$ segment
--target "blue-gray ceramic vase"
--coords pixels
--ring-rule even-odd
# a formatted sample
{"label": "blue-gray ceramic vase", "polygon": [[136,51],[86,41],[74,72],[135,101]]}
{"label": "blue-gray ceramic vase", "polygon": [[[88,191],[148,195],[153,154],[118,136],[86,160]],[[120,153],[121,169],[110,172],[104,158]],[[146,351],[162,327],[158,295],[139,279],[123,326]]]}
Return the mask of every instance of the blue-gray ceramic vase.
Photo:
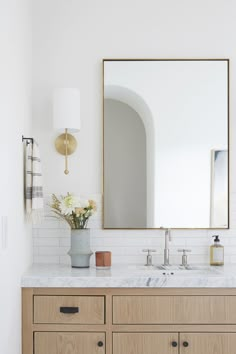
{"label": "blue-gray ceramic vase", "polygon": [[90,265],[90,258],[93,253],[90,248],[90,229],[72,229],[71,232],[71,247],[68,253],[70,255],[71,259],[71,266],[74,268],[88,268]]}

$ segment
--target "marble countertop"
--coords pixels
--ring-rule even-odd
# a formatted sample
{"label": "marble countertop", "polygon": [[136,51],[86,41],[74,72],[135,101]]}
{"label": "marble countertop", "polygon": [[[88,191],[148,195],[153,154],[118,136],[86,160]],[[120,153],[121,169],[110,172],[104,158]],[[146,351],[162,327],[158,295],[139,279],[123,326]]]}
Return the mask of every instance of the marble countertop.
{"label": "marble countertop", "polygon": [[108,270],[96,269],[94,266],[86,269],[80,269],[72,268],[68,265],[55,265],[35,264],[22,276],[21,287],[60,287],[71,288],[75,287],[84,288],[156,288],[164,287],[169,288],[236,288],[236,265],[229,265],[221,267],[212,267],[205,265],[194,267],[193,265],[192,270],[181,270],[176,267],[170,268],[167,270],[157,270],[156,268],[132,265],[114,265]]}

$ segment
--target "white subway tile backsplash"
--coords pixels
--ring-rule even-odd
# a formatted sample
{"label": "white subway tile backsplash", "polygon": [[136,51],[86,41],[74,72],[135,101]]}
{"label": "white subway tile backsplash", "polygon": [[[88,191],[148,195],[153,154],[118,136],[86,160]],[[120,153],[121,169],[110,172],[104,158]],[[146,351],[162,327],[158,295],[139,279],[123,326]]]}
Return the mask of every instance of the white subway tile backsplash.
{"label": "white subway tile backsplash", "polygon": [[38,247],[33,246],[33,253],[34,257],[36,255],[38,255]]}
{"label": "white subway tile backsplash", "polygon": [[39,255],[34,255],[33,259],[34,263],[53,264],[57,264],[61,263],[59,261],[59,256],[55,256]]}
{"label": "white subway tile backsplash", "polygon": [[229,258],[228,263],[236,263],[236,254],[234,255],[229,256],[225,255],[225,263],[228,256]]}
{"label": "white subway tile backsplash", "polygon": [[225,254],[228,255],[236,255],[236,246],[226,246],[224,249]]}
{"label": "white subway tile backsplash", "polygon": [[70,237],[62,237],[59,239],[59,243],[60,247],[68,247],[69,250],[70,244]]}
{"label": "white subway tile backsplash", "polygon": [[33,239],[33,243],[34,247],[40,246],[47,247],[52,247],[59,246],[59,239],[57,237],[51,238],[53,237],[46,237],[42,238],[38,237],[34,237]]}
{"label": "white subway tile backsplash", "polygon": [[183,230],[172,230],[173,237],[180,237],[193,238],[197,237],[197,238],[206,236],[207,234],[207,230],[195,229],[196,230],[190,229],[185,229]]}
{"label": "white subway tile backsplash", "polygon": [[44,228],[46,229],[39,229],[38,232],[38,237],[41,238],[55,237],[56,238],[64,237],[68,236],[69,238],[70,234],[70,230],[68,229],[62,229],[58,228],[52,229],[48,229]]}
{"label": "white subway tile backsplash", "polygon": [[112,263],[115,264],[131,264],[144,265],[146,260],[145,261],[145,257],[142,256],[142,258],[138,255],[119,255],[113,254],[112,257]]}
{"label": "white subway tile backsplash", "polygon": [[216,229],[208,230],[207,233],[208,238],[209,236],[209,241],[212,242],[212,236],[215,235],[220,235],[221,238],[232,237],[232,236],[235,237],[236,235],[236,229],[231,226],[231,229]]}
{"label": "white subway tile backsplash", "polygon": [[224,245],[236,246],[236,237],[232,238],[234,237],[231,237],[226,239],[227,243],[226,244],[224,239]]}
{"label": "white subway tile backsplash", "polygon": [[37,237],[38,235],[38,228],[33,228],[32,231],[32,235],[33,237]]}
{"label": "white subway tile backsplash", "polygon": [[[170,244],[170,248],[172,245],[175,246],[184,247],[187,245],[187,238],[181,237],[172,237],[172,240]],[[164,244],[164,240],[162,240],[163,245]]]}
{"label": "white subway tile backsplash", "polygon": [[38,224],[37,227],[39,230],[42,229],[51,229],[60,228],[60,222],[56,219],[49,219],[48,217],[44,217],[46,218],[41,222],[43,223]]}
{"label": "white subway tile backsplash", "polygon": [[[93,252],[101,250],[110,250],[112,253],[112,262],[115,264],[123,263],[132,264],[145,264],[146,255],[141,251],[146,248],[153,248],[157,250],[153,257],[153,263],[163,263],[164,234],[164,230],[102,230],[102,204],[100,195],[95,195],[90,198],[97,200],[98,211],[91,219],[89,226],[91,229],[91,248]],[[209,247],[212,242],[212,235],[219,234],[225,247],[225,263],[236,263],[236,192],[232,193],[230,202],[231,208],[230,214],[231,226],[231,230],[172,230],[172,241],[170,244],[170,259],[173,264],[181,264],[181,254],[177,250],[183,248],[188,248],[192,251],[188,257],[190,264],[203,263],[209,263]],[[42,224],[33,226],[33,241],[34,263],[57,263],[70,264],[70,258],[67,254],[70,246],[70,230],[67,224],[60,219],[51,216],[50,208],[47,205],[47,215]],[[94,264],[94,253],[91,258],[91,264]],[[47,196],[45,204],[48,204],[49,200]]]}
{"label": "white subway tile backsplash", "polygon": [[190,247],[189,248],[197,246],[206,246],[206,248],[209,244],[210,246],[211,241],[208,236],[202,237],[203,236],[199,237],[194,237],[196,238],[190,237],[186,237],[185,241],[186,243],[186,247]]}
{"label": "white subway tile backsplash", "polygon": [[62,264],[67,264],[67,265],[71,264],[71,261],[69,256],[67,255],[62,255],[64,256],[60,256],[59,259],[59,263]]}
{"label": "white subway tile backsplash", "polygon": [[44,256],[44,255],[49,256],[62,256],[68,253],[68,247],[40,247],[42,246],[38,247],[38,254]]}

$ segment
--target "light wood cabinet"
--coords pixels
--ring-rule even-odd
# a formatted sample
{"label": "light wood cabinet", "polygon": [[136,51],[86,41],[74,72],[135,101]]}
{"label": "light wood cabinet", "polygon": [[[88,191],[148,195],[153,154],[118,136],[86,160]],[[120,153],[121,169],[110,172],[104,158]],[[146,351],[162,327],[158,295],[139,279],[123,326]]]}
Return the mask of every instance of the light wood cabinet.
{"label": "light wood cabinet", "polygon": [[181,289],[159,288],[155,289],[147,288],[142,289],[114,288],[78,288],[22,288],[23,319],[23,347],[22,354],[180,354],[236,354],[236,289]]}
{"label": "light wood cabinet", "polygon": [[178,354],[178,345],[174,345],[178,343],[178,333],[113,333],[113,354],[131,354],[129,353],[138,354],[142,354],[146,353],[151,354]]}
{"label": "light wood cabinet", "polygon": [[38,296],[34,296],[34,323],[75,324],[104,324],[104,296]]}
{"label": "light wood cabinet", "polygon": [[46,333],[39,332],[35,332],[35,354],[98,354],[105,354],[105,333],[84,333],[62,332],[44,332]]}
{"label": "light wood cabinet", "polygon": [[236,353],[236,333],[180,333],[180,354],[232,354]]}
{"label": "light wood cabinet", "polygon": [[228,296],[113,296],[113,323],[116,324],[227,324],[236,323],[236,297]]}

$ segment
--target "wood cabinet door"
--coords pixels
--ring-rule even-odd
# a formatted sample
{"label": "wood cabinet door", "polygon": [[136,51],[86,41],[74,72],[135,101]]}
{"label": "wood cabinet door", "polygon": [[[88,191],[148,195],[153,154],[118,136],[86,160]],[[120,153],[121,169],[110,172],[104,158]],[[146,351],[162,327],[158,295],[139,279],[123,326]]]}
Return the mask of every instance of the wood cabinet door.
{"label": "wood cabinet door", "polygon": [[75,332],[36,332],[34,339],[34,353],[37,354],[105,354],[105,333],[89,333],[85,332],[81,333]]}
{"label": "wood cabinet door", "polygon": [[148,354],[178,354],[178,333],[113,333],[113,354]]}
{"label": "wood cabinet door", "polygon": [[180,333],[180,354],[231,354],[236,353],[236,333]]}

